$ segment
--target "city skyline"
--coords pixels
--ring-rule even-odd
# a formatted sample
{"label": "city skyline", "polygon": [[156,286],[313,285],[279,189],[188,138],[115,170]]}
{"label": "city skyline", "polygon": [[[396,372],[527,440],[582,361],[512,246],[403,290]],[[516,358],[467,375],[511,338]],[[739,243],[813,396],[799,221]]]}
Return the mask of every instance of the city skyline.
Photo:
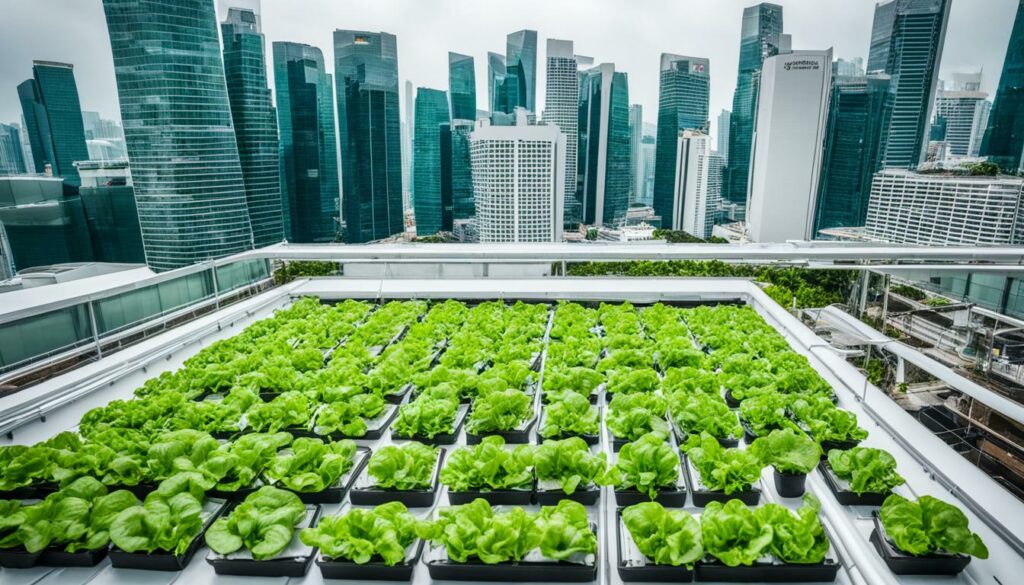
{"label": "city skyline", "polygon": [[[738,41],[742,10],[752,2],[727,0],[710,6],[699,0],[647,3],[642,10],[623,2],[604,0],[593,1],[571,19],[559,18],[578,3],[566,0],[545,3],[523,0],[512,14],[489,2],[486,7],[453,0],[417,3],[389,0],[371,5],[356,2],[309,0],[309,9],[299,13],[280,0],[262,0],[262,15],[267,44],[277,41],[304,42],[330,50],[333,29],[381,30],[398,36],[399,76],[417,86],[448,87],[448,50],[475,57],[478,107],[487,109],[486,51],[504,52],[506,36],[517,29],[536,29],[538,41],[536,92],[537,110],[545,100],[546,38],[573,39],[577,53],[595,58],[595,62],[612,62],[629,77],[631,103],[643,104],[648,124],[657,112],[659,61],[661,52],[706,55],[718,74],[712,78],[710,112],[731,108],[739,50]],[[0,43],[7,56],[0,65],[0,85],[11,86],[30,76],[32,59],[66,61],[75,64],[83,109],[99,111],[104,118],[119,119],[110,49],[99,0],[69,4],[53,0],[42,0],[8,6],[8,17],[0,25]],[[984,69],[983,90],[994,96],[1017,4],[1014,0],[953,1],[939,77],[947,80],[955,72]],[[785,9],[786,33],[793,35],[793,49],[833,47],[836,58],[867,58],[875,3],[871,0],[777,1]],[[20,108],[13,90],[0,99],[0,123],[20,122]],[[684,19],[696,7],[703,8],[704,20]],[[469,36],[457,23],[472,20],[475,29]],[[711,137],[718,138],[717,115],[711,115]],[[218,1],[218,22],[226,15],[226,4]],[[667,21],[680,23],[674,29],[657,25]],[[45,22],[47,43],[38,43]],[[452,26],[452,35],[435,33]],[[47,18],[58,10],[62,19]],[[446,19],[457,10],[458,20]],[[621,44],[606,41],[622,38]],[[251,0],[231,4],[253,4]],[[273,88],[273,71],[268,73]]]}

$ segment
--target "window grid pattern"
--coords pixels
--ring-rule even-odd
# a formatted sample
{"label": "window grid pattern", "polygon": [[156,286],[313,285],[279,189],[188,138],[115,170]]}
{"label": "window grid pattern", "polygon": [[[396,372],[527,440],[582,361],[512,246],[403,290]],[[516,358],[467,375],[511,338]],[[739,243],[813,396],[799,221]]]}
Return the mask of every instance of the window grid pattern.
{"label": "window grid pattern", "polygon": [[471,143],[472,172],[480,243],[552,242],[560,226],[556,225],[556,179],[557,143],[551,140],[507,139],[474,139]]}

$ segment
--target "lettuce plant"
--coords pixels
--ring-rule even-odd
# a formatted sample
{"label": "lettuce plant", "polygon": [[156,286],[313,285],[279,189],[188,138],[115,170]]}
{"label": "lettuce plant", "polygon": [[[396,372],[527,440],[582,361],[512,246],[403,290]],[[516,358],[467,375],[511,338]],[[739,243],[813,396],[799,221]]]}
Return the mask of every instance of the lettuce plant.
{"label": "lettuce plant", "polygon": [[204,525],[203,512],[204,492],[212,487],[213,483],[197,472],[181,472],[163,481],[154,492],[150,493],[142,504],[123,509],[111,522],[109,531],[111,542],[123,551],[152,553],[156,551],[170,552],[177,555],[184,554],[194,539],[200,535]]}
{"label": "lettuce plant", "polygon": [[606,425],[614,437],[620,439],[635,440],[648,433],[655,432],[667,437],[668,431],[668,424],[665,419],[667,406],[665,401],[660,395],[651,393],[616,394],[609,404],[606,416]]}
{"label": "lettuce plant", "polygon": [[482,394],[474,400],[466,426],[468,432],[476,434],[489,432],[514,430],[530,419],[533,414],[533,399],[527,394],[518,390],[509,389]]}
{"label": "lettuce plant", "polygon": [[688,512],[681,510],[668,510],[656,502],[644,502],[625,508],[622,513],[622,521],[640,552],[656,564],[676,566],[684,565],[691,566],[704,555],[701,527],[697,520]]}
{"label": "lettuce plant", "polygon": [[697,434],[706,432],[717,438],[738,438],[742,436],[742,427],[735,415],[720,396],[696,393],[675,392],[670,398],[669,404],[671,417],[678,427],[686,434]]}
{"label": "lettuce plant", "polygon": [[931,496],[922,496],[915,502],[896,494],[891,494],[885,500],[879,511],[881,523],[887,535],[900,550],[910,555],[919,556],[937,553],[959,553],[987,559],[990,553],[980,536],[970,531],[966,515],[957,507]]}
{"label": "lettuce plant", "polygon": [[825,441],[859,441],[867,438],[868,432],[857,425],[857,416],[853,413],[836,407],[829,398],[822,396],[809,396],[795,399],[791,404],[791,408],[797,420],[804,425],[818,443]]}
{"label": "lettuce plant", "polygon": [[312,407],[307,397],[299,392],[285,392],[269,402],[256,403],[245,412],[246,425],[253,430],[261,432],[275,432],[290,428],[303,428],[307,426],[312,415]]}
{"label": "lettuce plant", "polygon": [[274,558],[287,548],[293,538],[295,526],[306,517],[306,509],[299,497],[292,492],[279,489],[272,486],[264,486],[248,496],[226,516],[219,517],[205,534],[206,543],[212,550],[222,555],[227,555],[243,549],[248,550],[256,561]]}
{"label": "lettuce plant", "polygon": [[540,534],[540,542],[539,549],[542,556],[547,559],[563,561],[578,555],[597,554],[597,537],[590,526],[585,507],[580,503],[569,500],[560,500],[557,505],[542,507],[534,522]]}
{"label": "lettuce plant", "polygon": [[622,369],[614,370],[609,377],[606,388],[607,392],[614,394],[637,393],[651,393],[657,390],[660,384],[660,378],[655,370],[648,368],[640,368],[636,369]]}
{"label": "lettuce plant", "polygon": [[701,530],[705,551],[729,567],[750,566],[768,551],[773,541],[773,530],[771,526],[759,520],[755,512],[746,506],[741,500],[733,499],[724,504],[715,500],[708,503],[701,516]]}
{"label": "lettuce plant", "polygon": [[756,518],[763,524],[772,528],[772,538],[769,550],[781,561],[792,564],[817,564],[823,561],[829,549],[829,542],[819,517],[821,504],[816,497],[809,493],[803,496],[804,505],[795,513],[781,505],[772,502],[755,509]]}
{"label": "lettuce plant", "polygon": [[804,434],[793,429],[774,430],[768,435],[757,439],[749,446],[749,451],[766,465],[772,465],[776,471],[793,474],[808,474],[817,466],[822,454],[820,446]]}
{"label": "lettuce plant", "polygon": [[366,564],[379,557],[389,567],[403,562],[406,550],[417,538],[416,529],[418,522],[401,502],[389,502],[370,509],[349,509],[345,514],[323,517],[315,527],[303,529],[300,533],[300,539],[305,545],[318,547],[326,558],[336,560],[346,560],[358,564]]}
{"label": "lettuce plant", "polygon": [[501,436],[493,435],[484,438],[479,445],[457,448],[448,459],[440,473],[440,480],[452,491],[459,492],[472,490],[528,488],[533,482],[533,448],[522,444],[511,450],[504,449],[505,441]]}
{"label": "lettuce plant", "polygon": [[722,385],[722,378],[713,371],[706,370],[693,367],[673,367],[666,369],[664,377],[661,381],[661,389],[667,396],[677,392],[683,392],[687,394],[703,393],[718,396]]}
{"label": "lettuce plant", "polygon": [[290,448],[279,452],[266,466],[264,474],[271,484],[278,484],[293,491],[301,493],[313,493],[322,491],[336,484],[343,474],[353,468],[356,444],[350,440],[326,443],[318,438],[296,438]]}
{"label": "lettuce plant", "polygon": [[314,433],[321,435],[329,435],[336,433],[349,437],[361,437],[367,434],[368,428],[365,419],[372,419],[383,413],[385,409],[385,400],[378,394],[360,394],[349,397],[344,400],[327,404],[317,413],[313,428]]}
{"label": "lettuce plant", "polygon": [[368,473],[374,480],[377,487],[405,491],[430,488],[439,450],[415,442],[411,442],[401,446],[388,445],[373,453],[368,464]]}
{"label": "lettuce plant", "polygon": [[557,481],[564,493],[571,495],[581,487],[585,489],[591,485],[603,483],[607,465],[604,455],[591,453],[586,443],[577,436],[558,441],[548,439],[535,449],[533,456],[533,466],[539,481]]}
{"label": "lettuce plant", "polygon": [[276,456],[278,450],[292,443],[292,435],[284,432],[277,433],[252,433],[240,436],[235,440],[223,445],[209,455],[199,468],[206,475],[216,479],[215,489],[224,492],[234,492],[252,485],[268,463]]}
{"label": "lettuce plant", "polygon": [[727,495],[748,490],[760,477],[763,464],[757,457],[748,451],[735,448],[723,448],[715,437],[703,432],[701,435],[691,435],[683,448],[690,462],[700,475],[700,480],[709,491],[722,491]]}
{"label": "lettuce plant", "polygon": [[605,379],[604,375],[592,369],[584,367],[570,367],[559,369],[547,368],[544,373],[543,384],[544,393],[551,395],[568,390],[587,397],[595,391]]}
{"label": "lettuce plant", "polygon": [[540,430],[541,437],[550,438],[585,435],[596,435],[600,430],[599,414],[597,408],[591,405],[586,396],[570,391],[566,391],[551,396],[551,402],[545,408],[545,415],[543,424]]}
{"label": "lettuce plant", "polygon": [[787,410],[789,402],[787,395],[772,391],[745,399],[740,404],[739,410],[742,421],[746,424],[755,437],[763,436],[774,430],[786,427],[792,424],[787,417]]}
{"label": "lettuce plant", "polygon": [[183,429],[162,434],[155,438],[148,451],[146,465],[148,475],[150,479],[160,481],[182,471],[197,471],[212,453],[218,449],[219,443],[208,434],[204,432],[188,429]]}
{"label": "lettuce plant", "polygon": [[680,460],[673,448],[666,442],[664,437],[655,433],[651,433],[623,446],[618,454],[617,463],[607,472],[608,483],[615,485],[620,489],[634,488],[643,493],[647,493],[652,500],[657,496],[659,488],[670,488],[676,486],[680,471]]}
{"label": "lettuce plant", "polygon": [[836,476],[849,482],[851,491],[859,495],[866,493],[888,493],[895,487],[905,483],[905,479],[896,472],[896,460],[885,450],[857,446],[845,451],[833,449],[828,452],[828,459],[829,465]]}
{"label": "lettuce plant", "polygon": [[702,350],[692,347],[688,337],[684,339],[675,338],[659,341],[656,347],[656,360],[661,369],[689,367],[701,369],[705,368],[706,355]]}
{"label": "lettuce plant", "polygon": [[430,395],[424,395],[400,407],[398,417],[392,425],[392,432],[405,437],[423,437],[431,439],[439,434],[453,433],[460,403],[455,399],[449,398],[436,398]]}

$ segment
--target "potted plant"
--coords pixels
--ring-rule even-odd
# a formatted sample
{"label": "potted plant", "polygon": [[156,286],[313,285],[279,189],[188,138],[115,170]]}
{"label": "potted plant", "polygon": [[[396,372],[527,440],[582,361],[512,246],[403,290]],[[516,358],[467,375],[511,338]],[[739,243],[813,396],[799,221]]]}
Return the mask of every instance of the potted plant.
{"label": "potted plant", "polygon": [[807,474],[814,470],[821,457],[821,447],[805,434],[790,429],[774,430],[765,437],[758,438],[750,447],[751,452],[765,464],[773,466],[775,486],[780,496],[790,498],[803,496]]}

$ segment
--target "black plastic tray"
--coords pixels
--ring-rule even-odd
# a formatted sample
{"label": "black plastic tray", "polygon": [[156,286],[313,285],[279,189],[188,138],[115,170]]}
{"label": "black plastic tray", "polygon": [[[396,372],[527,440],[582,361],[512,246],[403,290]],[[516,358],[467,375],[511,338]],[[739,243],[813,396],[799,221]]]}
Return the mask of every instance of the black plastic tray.
{"label": "black plastic tray", "polygon": [[10,549],[0,550],[0,567],[11,569],[25,569],[34,567],[41,556],[43,552],[29,553],[23,548]]}
{"label": "black plastic tray", "polygon": [[97,565],[108,556],[109,546],[104,546],[103,548],[93,551],[83,551],[72,553],[65,551],[63,547],[51,547],[44,550],[38,560],[36,564],[40,566],[57,567],[91,567]]}
{"label": "black plastic tray", "polygon": [[842,505],[880,506],[892,491],[885,493],[870,492],[859,495],[851,491],[841,488],[839,483],[840,479],[835,474],[826,460],[822,460],[819,465],[818,468],[826,484],[834,495],[837,501]]}
{"label": "black plastic tray", "polygon": [[822,564],[790,564],[778,562],[757,562],[750,566],[742,566],[730,567],[712,558],[707,558],[696,564],[696,577],[698,581],[758,582],[773,583],[833,582],[836,578],[841,564],[827,558]]}
{"label": "black plastic tray", "polygon": [[[359,475],[368,463],[371,452],[370,448],[359,446],[356,451],[354,464],[346,479],[344,473],[337,484],[319,492],[295,492],[303,503],[310,504],[321,504],[340,503]],[[289,489],[282,485],[281,489]]]}
{"label": "black plastic tray", "polygon": [[458,492],[449,490],[448,497],[450,504],[455,505],[467,504],[481,497],[493,506],[505,505],[514,506],[525,506],[530,504],[533,498],[535,484],[531,484],[528,489],[472,490]]}
{"label": "black plastic tray", "polygon": [[547,440],[563,440],[576,437],[580,438],[589,446],[593,446],[598,444],[600,440],[599,434],[569,434],[546,438],[541,436],[538,431],[537,442],[539,444]]}
{"label": "black plastic tray", "polygon": [[[305,436],[319,438],[326,441],[337,442],[345,439],[362,440],[375,440],[380,439],[398,415],[398,408],[394,407],[389,415],[381,422],[380,426],[374,429],[368,429],[364,435],[360,436],[347,435],[340,432],[334,432],[323,435],[318,434],[311,430],[307,429],[303,430]],[[294,436],[300,436],[301,433],[292,432]],[[312,422],[313,429],[315,427],[315,418]],[[392,404],[384,407],[389,408]]]}
{"label": "black plastic tray", "polygon": [[691,465],[687,459],[684,458],[683,465],[688,489],[693,497],[693,505],[696,507],[703,507],[713,501],[718,501],[724,503],[732,499],[738,499],[748,506],[756,506],[760,501],[761,495],[761,491],[756,484],[752,485],[750,489],[727,495],[723,490],[698,490],[695,474],[697,473],[695,469],[691,469]]}
{"label": "black plastic tray", "polygon": [[[686,488],[679,488],[674,490],[666,489],[658,490],[656,498],[653,500],[665,507],[682,507],[686,506],[687,492]],[[646,492],[640,492],[634,488],[626,490],[614,490],[616,507],[624,507],[644,502],[652,501]]]}
{"label": "black plastic tray", "polygon": [[457,414],[453,432],[440,434],[430,438],[421,435],[407,436],[401,435],[392,430],[391,438],[394,440],[409,440],[435,446],[442,445],[451,445],[456,442],[468,415],[468,408],[462,408],[461,405]]}
{"label": "black plastic tray", "polygon": [[676,566],[655,564],[652,560],[649,564],[642,566],[626,566],[623,556],[623,548],[624,538],[621,519],[622,509],[619,508],[616,515],[616,534],[617,568],[620,578],[627,582],[637,581],[642,582],[692,582],[694,578],[694,569],[684,565]]}
{"label": "black plastic tray", "polygon": [[395,393],[390,393],[383,396],[385,402],[392,404],[400,404],[412,388],[412,384],[406,384]]}
{"label": "black plastic tray", "polygon": [[473,445],[481,443],[484,437],[495,435],[502,436],[505,440],[505,444],[525,444],[530,442],[530,435],[531,431],[537,422],[537,417],[535,414],[525,425],[522,429],[518,429],[510,431],[505,431],[487,432],[480,434],[476,434],[466,431],[466,445]]}
{"label": "black plastic tray", "polygon": [[[313,547],[308,556],[275,559],[259,561],[252,559],[244,559],[212,558],[208,555],[205,561],[213,567],[216,574],[252,577],[291,577],[300,578],[305,576],[318,553],[318,549]],[[315,526],[323,510],[317,505],[310,520],[309,526]],[[221,511],[221,516],[227,516],[235,506],[230,506]]]}
{"label": "black plastic tray", "polygon": [[848,450],[859,445],[860,441],[856,440],[837,441],[831,440],[825,440],[820,443],[822,450],[822,459],[827,459],[828,453],[831,449]]}
{"label": "black plastic tray", "polygon": [[893,573],[899,575],[956,575],[963,571],[971,560],[970,556],[959,554],[935,554],[919,556],[906,555],[889,542],[877,513],[873,513],[874,528],[869,539],[884,562]]}
{"label": "black plastic tray", "polygon": [[353,562],[344,560],[330,560],[321,555],[316,562],[324,579],[370,580],[375,581],[411,581],[414,570],[419,561],[424,545],[423,540],[418,540],[414,545],[414,554],[402,563],[393,566],[389,566],[378,560],[363,564],[357,564]]}
{"label": "black plastic tray", "polygon": [[[687,441],[689,434],[682,429],[673,421],[671,425],[677,441],[678,445],[684,445]],[[725,448],[736,448],[739,444],[740,438],[729,438],[715,437],[720,445]]]}
{"label": "black plastic tray", "polygon": [[172,572],[184,570],[198,550],[204,545],[204,536],[206,531],[216,518],[220,516],[226,503],[220,508],[210,516],[200,532],[192,541],[186,551],[182,555],[177,555],[171,552],[137,553],[127,552],[113,546],[109,552],[111,566],[117,568]]}
{"label": "black plastic tray", "polygon": [[439,490],[439,475],[446,452],[444,448],[440,447],[430,490],[408,490],[404,491],[374,487],[360,488],[351,488],[349,495],[351,505],[359,505],[374,506],[393,501],[399,501],[409,508],[418,507],[428,507],[433,505]]}
{"label": "black plastic tray", "polygon": [[48,484],[37,484],[16,488],[6,491],[0,491],[0,500],[21,500],[42,499],[51,492],[56,491],[56,487]]}
{"label": "black plastic tray", "polygon": [[586,565],[563,562],[511,562],[492,564],[487,564],[477,561],[458,563],[445,560],[432,560],[425,563],[432,580],[512,582],[591,582],[597,579],[597,563]]}
{"label": "black plastic tray", "polygon": [[596,505],[599,499],[601,491],[600,487],[596,486],[591,486],[586,489],[577,489],[571,494],[566,494],[562,489],[548,490],[537,489],[534,493],[534,503],[546,506],[551,505],[555,505],[562,500],[570,500],[575,501],[586,506]]}

